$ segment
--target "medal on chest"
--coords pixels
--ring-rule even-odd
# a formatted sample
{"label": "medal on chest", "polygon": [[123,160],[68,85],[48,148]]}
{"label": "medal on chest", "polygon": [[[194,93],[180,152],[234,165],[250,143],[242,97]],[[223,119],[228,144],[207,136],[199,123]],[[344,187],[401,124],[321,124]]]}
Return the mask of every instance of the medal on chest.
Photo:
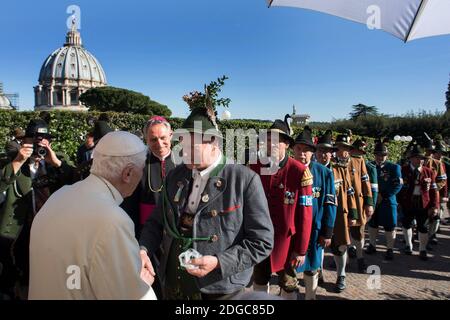
{"label": "medal on chest", "polygon": [[315,198],[319,198],[321,194],[321,188],[319,187],[313,187],[312,190],[314,199]]}
{"label": "medal on chest", "polygon": [[335,187],[336,191],[338,191],[343,183],[343,180],[341,179],[335,179]]}
{"label": "medal on chest", "polygon": [[295,193],[293,192],[286,191],[285,193],[284,200],[284,204],[286,205],[290,205],[294,204],[294,199]]}
{"label": "medal on chest", "polygon": [[427,191],[429,191],[431,186],[431,178],[426,178],[424,179],[426,190]]}
{"label": "medal on chest", "polygon": [[180,181],[178,182],[177,183],[178,189],[174,197],[174,203],[178,203],[180,200],[181,194],[184,187],[184,184]]}

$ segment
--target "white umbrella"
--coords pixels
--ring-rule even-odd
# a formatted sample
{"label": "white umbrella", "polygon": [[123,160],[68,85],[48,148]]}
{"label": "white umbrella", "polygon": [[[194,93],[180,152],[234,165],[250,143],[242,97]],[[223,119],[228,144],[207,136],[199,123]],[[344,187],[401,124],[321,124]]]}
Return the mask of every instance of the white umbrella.
{"label": "white umbrella", "polygon": [[381,29],[392,34],[406,42],[416,39],[446,34],[450,34],[450,0],[268,0],[269,6],[280,6],[297,7],[321,12],[341,17],[350,20],[365,24],[371,29]]}

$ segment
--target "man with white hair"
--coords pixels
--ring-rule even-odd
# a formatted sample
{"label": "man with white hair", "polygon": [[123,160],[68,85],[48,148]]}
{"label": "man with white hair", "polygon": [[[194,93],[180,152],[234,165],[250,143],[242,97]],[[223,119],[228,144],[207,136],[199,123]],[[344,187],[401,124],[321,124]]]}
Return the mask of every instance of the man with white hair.
{"label": "man with white hair", "polygon": [[141,228],[154,210],[159,200],[162,193],[164,179],[168,172],[175,168],[175,161],[171,149],[171,141],[173,134],[170,123],[163,116],[152,116],[147,122],[143,129],[144,135],[148,148],[148,152],[142,178],[135,191],[130,197],[126,198],[121,206],[130,216],[135,224],[135,230],[137,238],[139,238]]}
{"label": "man with white hair", "polygon": [[162,194],[158,205],[145,224],[140,237],[142,263],[145,269],[153,269],[149,259],[156,251],[161,250],[161,262],[158,268],[163,290],[163,299],[176,300],[192,300],[231,299],[244,291],[252,276],[253,266],[268,257],[273,247],[273,228],[261,180],[257,174],[244,166],[231,163],[223,154],[220,147],[221,134],[215,119],[215,110],[211,104],[205,102],[205,106],[191,105],[191,113],[182,125],[183,163],[168,173],[166,177]]}
{"label": "man with white hair", "polygon": [[[171,148],[171,142],[173,134],[171,126],[167,119],[161,116],[152,116],[147,122],[143,129],[144,137],[148,147],[148,151],[142,178],[136,189],[132,195],[124,200],[121,206],[129,215],[135,225],[135,235],[139,239],[142,227],[154,211],[163,191],[164,178],[175,166],[175,162]],[[153,266],[158,269],[161,254],[158,250],[151,258]],[[155,280],[153,287],[157,296],[162,297],[160,282],[158,276]],[[141,251],[141,255],[146,255],[145,251]]]}
{"label": "man with white hair", "polygon": [[107,133],[99,142],[94,151],[90,177],[73,185],[64,187],[51,197],[37,214],[31,229],[30,254],[30,276],[29,299],[156,299],[151,287],[154,277],[154,271],[148,268],[143,270],[139,254],[139,246],[135,238],[133,222],[119,206],[124,197],[131,195],[141,179],[147,152],[147,148],[138,137],[128,132],[119,131]]}

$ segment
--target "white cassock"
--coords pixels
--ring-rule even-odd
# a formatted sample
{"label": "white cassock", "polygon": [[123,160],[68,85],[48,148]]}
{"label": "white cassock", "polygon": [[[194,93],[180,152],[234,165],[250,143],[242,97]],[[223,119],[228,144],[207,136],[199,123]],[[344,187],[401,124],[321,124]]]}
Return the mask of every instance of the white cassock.
{"label": "white cassock", "polygon": [[123,199],[119,192],[107,181],[91,174],[88,178],[73,185],[64,187],[52,195],[35,217],[31,229],[30,252],[30,272],[29,299],[157,299],[152,289],[140,278],[141,264],[138,243],[135,238],[133,221],[119,206]]}

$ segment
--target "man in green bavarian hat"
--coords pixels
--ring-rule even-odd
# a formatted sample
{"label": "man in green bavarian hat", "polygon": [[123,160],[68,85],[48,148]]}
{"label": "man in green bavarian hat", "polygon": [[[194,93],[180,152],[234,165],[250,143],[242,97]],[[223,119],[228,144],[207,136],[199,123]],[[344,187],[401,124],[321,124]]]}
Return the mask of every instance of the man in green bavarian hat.
{"label": "man in green bavarian hat", "polygon": [[[162,255],[158,272],[161,279],[165,299],[230,299],[242,292],[251,279],[254,265],[268,257],[273,247],[273,228],[270,218],[267,202],[259,176],[243,165],[237,165],[226,159],[220,148],[221,136],[216,123],[216,112],[206,93],[204,103],[191,108],[191,113],[182,126],[182,142],[183,163],[167,174],[162,196],[156,209],[144,225],[140,239],[141,248],[151,257],[161,245]],[[143,255],[143,268],[152,269],[149,258]],[[175,136],[181,133],[176,131]]]}

